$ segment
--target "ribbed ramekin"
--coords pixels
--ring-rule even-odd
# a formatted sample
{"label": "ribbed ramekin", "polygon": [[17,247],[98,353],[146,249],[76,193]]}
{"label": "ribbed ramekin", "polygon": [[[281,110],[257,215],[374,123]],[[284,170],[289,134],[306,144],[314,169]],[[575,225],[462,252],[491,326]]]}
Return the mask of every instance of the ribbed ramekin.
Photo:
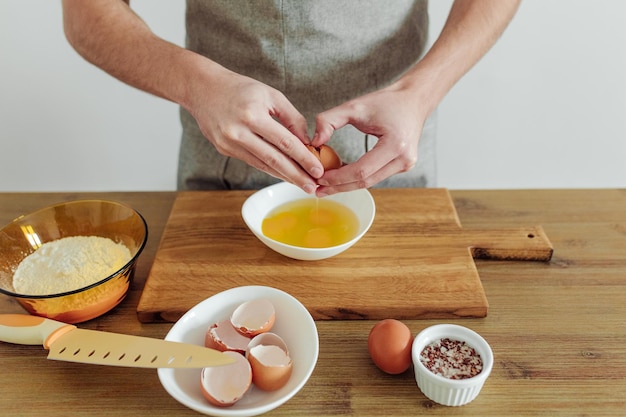
{"label": "ribbed ramekin", "polygon": [[[429,399],[440,404],[448,406],[459,406],[467,404],[477,397],[492,370],[494,359],[492,350],[486,340],[474,331],[462,326],[450,324],[441,324],[429,327],[420,332],[414,340],[412,347],[412,358],[414,366],[416,382],[419,388]],[[480,355],[483,367],[481,372],[474,377],[463,379],[451,379],[434,373],[425,366],[419,358],[425,347],[443,338],[462,341],[470,346]]]}

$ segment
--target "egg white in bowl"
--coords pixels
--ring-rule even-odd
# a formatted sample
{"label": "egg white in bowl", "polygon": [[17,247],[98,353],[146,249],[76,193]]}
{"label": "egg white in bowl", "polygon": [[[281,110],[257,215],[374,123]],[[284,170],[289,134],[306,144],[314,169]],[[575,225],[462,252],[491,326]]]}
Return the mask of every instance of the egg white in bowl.
{"label": "egg white in bowl", "polygon": [[286,385],[275,391],[262,391],[253,385],[241,400],[229,407],[218,407],[210,404],[201,393],[200,378],[201,369],[158,369],[158,375],[162,385],[169,394],[183,405],[200,413],[211,416],[242,417],[259,415],[279,407],[295,395],[307,382],[317,363],[319,348],[319,341],[316,325],[308,310],[297,299],[283,291],[275,288],[262,286],[245,286],[230,289],[217,294],[199,303],[178,320],[166,336],[165,340],[204,345],[206,331],[211,324],[228,318],[234,309],[243,302],[260,298],[267,298],[273,303],[276,313],[276,318],[272,331],[282,337],[287,345],[293,362],[293,373]]}

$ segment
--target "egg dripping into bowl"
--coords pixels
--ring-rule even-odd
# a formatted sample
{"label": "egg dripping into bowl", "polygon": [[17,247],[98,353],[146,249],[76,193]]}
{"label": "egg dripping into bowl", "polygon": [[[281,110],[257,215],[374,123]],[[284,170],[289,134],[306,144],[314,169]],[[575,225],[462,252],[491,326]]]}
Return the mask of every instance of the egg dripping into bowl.
{"label": "egg dripping into bowl", "polygon": [[[287,202],[271,210],[262,222],[262,231],[265,236],[282,243],[303,248],[326,248],[341,245],[353,239],[359,231],[359,220],[356,214],[344,204],[332,200],[308,197]],[[307,145],[308,149],[318,158],[326,170],[336,169],[342,166],[341,158],[330,146],[324,145],[317,147]]]}

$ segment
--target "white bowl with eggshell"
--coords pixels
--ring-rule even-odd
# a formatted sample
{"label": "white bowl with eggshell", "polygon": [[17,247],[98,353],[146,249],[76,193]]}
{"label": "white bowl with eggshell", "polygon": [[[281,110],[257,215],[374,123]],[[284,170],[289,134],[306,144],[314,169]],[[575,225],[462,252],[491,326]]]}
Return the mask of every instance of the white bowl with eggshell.
{"label": "white bowl with eggshell", "polygon": [[253,384],[243,397],[232,405],[225,407],[213,405],[204,397],[201,388],[201,369],[158,369],[158,376],[165,390],[180,403],[200,413],[211,416],[242,417],[259,415],[277,408],[293,397],[306,384],[316,365],[318,357],[319,343],[316,325],[308,310],[295,298],[289,294],[276,288],[261,286],[245,286],[230,289],[216,294],[201,302],[191,309],[176,322],[165,338],[167,340],[204,345],[207,329],[214,323],[228,319],[234,310],[244,302],[261,298],[270,300],[275,310],[275,319],[271,332],[280,336],[288,347],[293,366],[292,373],[286,384],[274,391],[263,391]]}
{"label": "white bowl with eggshell", "polygon": [[[452,324],[439,324],[424,329],[415,337],[412,347],[412,357],[417,385],[424,395],[436,403],[448,406],[461,406],[473,401],[478,395],[491,372],[494,360],[493,353],[487,341],[477,333],[468,328]],[[469,358],[468,362],[473,361],[474,365],[461,364],[461,358]],[[461,353],[450,354],[457,347]],[[449,352],[437,357],[438,351]],[[441,340],[446,340],[443,345],[446,349],[441,349]]]}
{"label": "white bowl with eggshell", "polygon": [[301,199],[314,199],[318,197],[308,194],[295,185],[285,182],[281,182],[262,189],[254,193],[244,202],[241,212],[244,222],[256,237],[267,246],[273,250],[285,256],[299,260],[320,260],[335,256],[349,249],[362,238],[369,229],[375,217],[375,203],[373,197],[367,189],[360,189],[331,195],[323,198],[342,204],[352,211],[358,219],[358,229],[355,236],[348,241],[342,244],[326,247],[313,248],[286,244],[270,238],[263,233],[262,225],[264,220],[271,211],[286,203]]}

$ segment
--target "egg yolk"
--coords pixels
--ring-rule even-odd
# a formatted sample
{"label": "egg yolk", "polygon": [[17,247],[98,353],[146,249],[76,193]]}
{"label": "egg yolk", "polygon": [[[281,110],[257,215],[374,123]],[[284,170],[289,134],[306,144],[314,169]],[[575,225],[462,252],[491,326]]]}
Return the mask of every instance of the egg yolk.
{"label": "egg yolk", "polygon": [[336,246],[348,242],[357,235],[359,223],[356,214],[342,204],[332,200],[312,198],[306,198],[284,204],[271,211],[262,223],[262,231],[264,235],[279,242],[295,246],[311,248],[320,248]]}

